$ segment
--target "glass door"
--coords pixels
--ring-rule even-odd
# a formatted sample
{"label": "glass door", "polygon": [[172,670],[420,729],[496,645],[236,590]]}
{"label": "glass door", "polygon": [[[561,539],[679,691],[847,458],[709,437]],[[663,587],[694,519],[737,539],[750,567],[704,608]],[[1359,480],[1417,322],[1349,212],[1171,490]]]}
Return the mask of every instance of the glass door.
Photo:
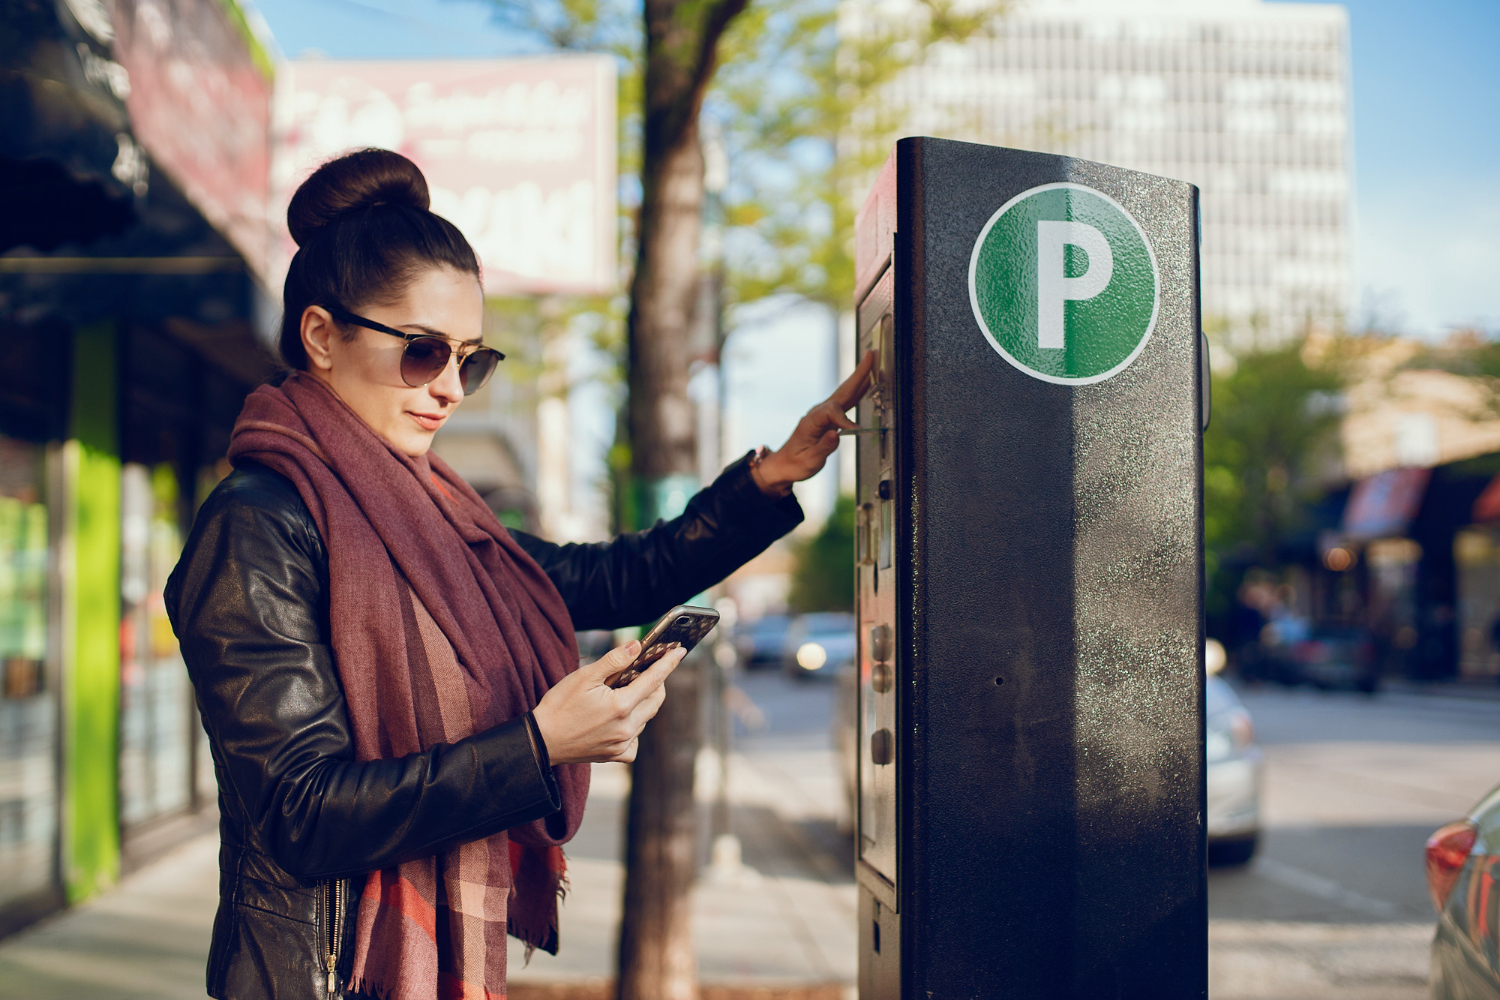
{"label": "glass door", "polygon": [[0,911],[18,901],[55,887],[58,826],[58,699],[49,662],[49,510],[46,498],[46,447],[0,436]]}
{"label": "glass door", "polygon": [[181,552],[183,543],[177,477],[171,464],[127,463],[122,470],[121,747],[119,764],[121,825],[127,832],[153,820],[183,813],[194,804],[194,742],[198,727],[191,687],[166,611],[163,594],[166,581]]}

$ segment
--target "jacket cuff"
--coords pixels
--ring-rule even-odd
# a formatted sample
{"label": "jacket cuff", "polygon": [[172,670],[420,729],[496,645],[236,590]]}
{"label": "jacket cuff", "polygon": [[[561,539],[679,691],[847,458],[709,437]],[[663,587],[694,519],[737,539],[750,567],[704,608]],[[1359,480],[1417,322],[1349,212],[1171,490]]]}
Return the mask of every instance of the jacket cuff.
{"label": "jacket cuff", "polygon": [[502,808],[505,828],[511,828],[546,816],[560,809],[562,805],[560,793],[542,742],[529,713],[523,716],[507,721],[472,737],[481,765],[483,782],[492,792],[489,800]]}
{"label": "jacket cuff", "polygon": [[540,767],[545,772],[551,770],[550,756],[538,725],[535,720],[533,712],[527,712],[524,717],[532,743],[532,748]]}
{"label": "jacket cuff", "polygon": [[755,481],[751,471],[751,462],[756,452],[752,450],[730,465],[719,475],[712,488],[722,492],[727,501],[741,511],[760,528],[778,538],[789,532],[805,519],[805,515],[793,492],[783,497],[769,497]]}

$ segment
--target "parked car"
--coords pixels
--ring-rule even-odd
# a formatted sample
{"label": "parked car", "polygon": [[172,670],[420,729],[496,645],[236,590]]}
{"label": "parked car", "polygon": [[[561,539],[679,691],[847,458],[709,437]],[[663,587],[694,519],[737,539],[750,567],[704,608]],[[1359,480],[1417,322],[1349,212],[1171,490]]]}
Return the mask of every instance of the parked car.
{"label": "parked car", "polygon": [[1439,917],[1432,947],[1430,993],[1432,1000],[1492,1000],[1500,996],[1500,892],[1494,889],[1496,870],[1500,865],[1500,787],[1487,794],[1466,818],[1442,827],[1427,840],[1425,862],[1429,889]]}
{"label": "parked car", "polygon": [[788,628],[791,620],[789,616],[780,614],[770,614],[751,621],[742,621],[736,625],[734,641],[740,663],[748,669],[780,665],[785,657]]}
{"label": "parked car", "polygon": [[1209,863],[1216,865],[1244,865],[1252,859],[1258,846],[1260,827],[1260,803],[1263,780],[1263,753],[1255,743],[1251,717],[1227,682],[1211,673],[1206,679],[1205,704],[1205,748],[1207,793],[1206,824]]}
{"label": "parked car", "polygon": [[1372,693],[1379,687],[1379,662],[1373,637],[1363,629],[1348,627],[1317,627],[1307,637],[1290,644],[1284,654],[1290,683],[1307,683],[1322,689],[1346,688]]}
{"label": "parked car", "polygon": [[832,677],[836,667],[844,661],[852,659],[857,655],[857,645],[854,615],[843,612],[819,612],[800,615],[793,620],[787,634],[783,663],[785,671],[792,676],[804,678],[817,676]]}

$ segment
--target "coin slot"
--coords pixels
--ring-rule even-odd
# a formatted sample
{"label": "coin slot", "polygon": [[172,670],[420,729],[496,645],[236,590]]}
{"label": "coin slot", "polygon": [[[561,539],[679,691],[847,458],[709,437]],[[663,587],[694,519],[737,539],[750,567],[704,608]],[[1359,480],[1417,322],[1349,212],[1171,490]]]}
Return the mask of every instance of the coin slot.
{"label": "coin slot", "polygon": [[858,563],[862,565],[872,565],[876,562],[875,553],[875,547],[872,537],[875,527],[874,503],[865,503],[859,508],[857,520],[857,536],[856,543]]}
{"label": "coin slot", "polygon": [[879,505],[878,568],[882,570],[891,568],[892,564],[893,530],[893,503],[884,502]]}

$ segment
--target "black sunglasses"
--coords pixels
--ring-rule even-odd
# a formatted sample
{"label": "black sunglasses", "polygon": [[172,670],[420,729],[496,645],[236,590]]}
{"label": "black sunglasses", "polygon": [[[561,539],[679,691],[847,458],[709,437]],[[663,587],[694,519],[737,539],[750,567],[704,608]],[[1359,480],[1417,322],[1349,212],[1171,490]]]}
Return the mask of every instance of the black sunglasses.
{"label": "black sunglasses", "polygon": [[[362,327],[405,339],[406,345],[402,354],[400,369],[403,381],[411,387],[421,387],[431,382],[445,370],[454,352],[452,344],[445,338],[429,334],[408,333],[360,316],[338,306],[327,304],[326,309],[338,322]],[[458,367],[464,394],[471,395],[486,384],[505,355],[491,348],[480,346],[460,358]]]}

